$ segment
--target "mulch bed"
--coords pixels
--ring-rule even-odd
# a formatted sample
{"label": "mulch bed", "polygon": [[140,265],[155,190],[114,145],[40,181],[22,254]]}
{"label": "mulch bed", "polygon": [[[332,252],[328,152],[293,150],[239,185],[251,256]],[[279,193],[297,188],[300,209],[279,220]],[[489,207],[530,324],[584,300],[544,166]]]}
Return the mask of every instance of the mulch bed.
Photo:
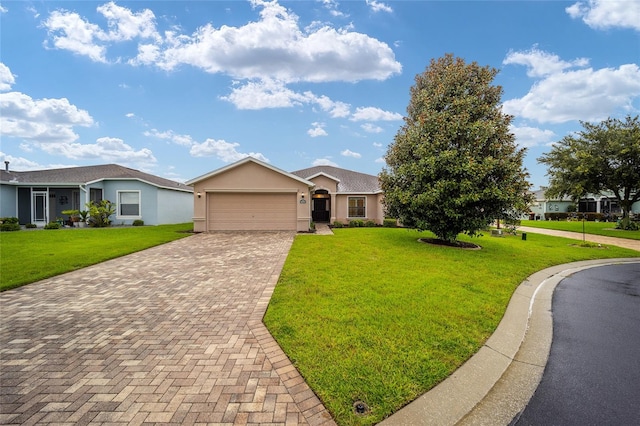
{"label": "mulch bed", "polygon": [[476,244],[468,242],[459,241],[449,242],[444,240],[433,238],[421,238],[417,241],[424,243],[442,246],[446,246],[450,247],[463,249],[468,250],[480,250],[482,247]]}

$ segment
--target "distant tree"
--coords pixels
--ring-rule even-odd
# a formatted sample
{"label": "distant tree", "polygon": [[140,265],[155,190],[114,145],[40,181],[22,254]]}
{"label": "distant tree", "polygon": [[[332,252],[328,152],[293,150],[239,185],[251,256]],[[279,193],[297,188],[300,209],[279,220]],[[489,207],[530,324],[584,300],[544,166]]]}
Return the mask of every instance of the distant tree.
{"label": "distant tree", "polygon": [[640,124],[639,117],[627,116],[624,121],[610,118],[597,124],[582,122],[583,130],[573,135],[566,136],[553,147],[551,151],[541,156],[538,161],[548,166],[549,187],[546,191],[547,197],[569,196],[576,200],[590,193],[595,194],[610,191],[618,201],[623,211],[623,217],[627,218],[633,204],[640,199]]}
{"label": "distant tree", "polygon": [[526,211],[530,201],[528,175],[521,164],[526,150],[517,148],[514,135],[508,130],[512,117],[501,112],[502,87],[490,85],[498,71],[492,68],[479,66],[476,62],[467,65],[464,60],[448,54],[437,60],[432,60],[424,72],[416,76],[404,124],[397,133],[385,156],[387,166],[380,174],[381,186],[385,193],[384,204],[388,215],[399,219],[406,226],[420,230],[430,230],[440,239],[453,243],[461,232],[473,236],[497,219]]}

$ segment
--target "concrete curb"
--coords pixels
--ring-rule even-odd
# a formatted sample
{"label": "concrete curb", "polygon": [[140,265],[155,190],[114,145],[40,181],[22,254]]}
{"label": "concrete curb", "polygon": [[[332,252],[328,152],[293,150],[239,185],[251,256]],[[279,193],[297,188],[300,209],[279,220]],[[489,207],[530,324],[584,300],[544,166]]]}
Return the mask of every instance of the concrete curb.
{"label": "concrete curb", "polygon": [[623,258],[619,259],[602,259],[576,262],[550,267],[532,274],[514,292],[503,318],[494,333],[477,353],[444,381],[382,422],[383,426],[406,425],[506,425],[525,408],[541,379],[548,357],[551,344],[553,328],[551,306],[553,291],[562,279],[580,270],[604,265],[640,262],[640,258]]}

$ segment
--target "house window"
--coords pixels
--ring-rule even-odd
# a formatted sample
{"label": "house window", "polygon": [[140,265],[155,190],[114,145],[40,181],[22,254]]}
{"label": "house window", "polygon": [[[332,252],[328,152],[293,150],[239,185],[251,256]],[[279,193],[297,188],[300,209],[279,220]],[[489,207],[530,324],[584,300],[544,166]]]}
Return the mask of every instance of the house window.
{"label": "house window", "polygon": [[90,201],[93,202],[97,204],[101,202],[102,200],[102,189],[96,188],[90,188]]}
{"label": "house window", "polygon": [[117,203],[118,215],[120,217],[140,217],[140,191],[117,191],[118,199]]}
{"label": "house window", "polygon": [[366,217],[366,197],[348,197],[348,217]]}

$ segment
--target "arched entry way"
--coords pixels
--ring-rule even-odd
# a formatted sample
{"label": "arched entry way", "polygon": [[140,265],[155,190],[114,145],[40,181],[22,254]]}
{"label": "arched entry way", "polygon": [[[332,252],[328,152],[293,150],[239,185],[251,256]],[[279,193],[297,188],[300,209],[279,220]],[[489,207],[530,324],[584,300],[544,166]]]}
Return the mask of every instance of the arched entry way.
{"label": "arched entry way", "polygon": [[316,190],[312,196],[312,220],[315,222],[329,222],[331,215],[331,197],[327,190]]}

